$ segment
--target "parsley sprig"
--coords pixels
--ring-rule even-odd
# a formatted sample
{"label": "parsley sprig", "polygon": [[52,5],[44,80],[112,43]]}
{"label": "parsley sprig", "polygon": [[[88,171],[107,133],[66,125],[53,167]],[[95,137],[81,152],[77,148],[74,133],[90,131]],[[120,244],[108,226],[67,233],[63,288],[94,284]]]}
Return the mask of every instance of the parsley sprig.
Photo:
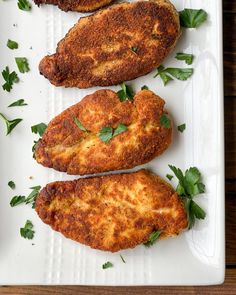
{"label": "parsley sprig", "polygon": [[170,120],[166,114],[163,114],[160,118],[160,122],[161,126],[166,127],[164,128],[170,129],[171,127],[171,122]]}
{"label": "parsley sprig", "polygon": [[17,49],[18,49],[18,43],[15,41],[8,39],[7,43],[7,47],[12,50]]}
{"label": "parsley sprig", "polygon": [[185,53],[177,53],[175,57],[177,60],[186,61],[184,62],[188,65],[191,65],[193,63],[194,55]]}
{"label": "parsley sprig", "polygon": [[108,261],[109,262],[107,262],[102,265],[102,269],[105,269],[110,268],[114,266],[113,263],[112,263]]}
{"label": "parsley sprig", "polygon": [[79,120],[77,117],[74,117],[74,122],[81,131],[88,132],[88,131]]}
{"label": "parsley sprig", "polygon": [[15,60],[18,68],[21,73],[25,73],[29,71],[30,70],[27,58],[23,57],[16,57]]}
{"label": "parsley sprig", "polygon": [[25,103],[24,99],[20,99],[16,101],[9,105],[7,106],[9,107],[24,106],[28,105],[29,104]]}
{"label": "parsley sprig", "polygon": [[126,85],[124,82],[120,85],[122,89],[117,92],[117,94],[121,102],[125,101],[126,100],[133,100],[133,98],[135,94],[133,90],[130,86]]}
{"label": "parsley sprig", "polygon": [[19,81],[19,79],[16,72],[15,71],[11,72],[10,71],[8,66],[6,66],[6,67],[2,72],[2,76],[5,81],[5,82],[2,86],[3,90],[8,91],[6,92],[10,92],[14,83],[18,83]]}
{"label": "parsley sprig", "polygon": [[207,20],[207,12],[202,9],[189,9],[187,8],[179,12],[180,22],[181,26],[187,28],[198,28],[201,24]]}
{"label": "parsley sprig", "polygon": [[193,202],[193,198],[197,195],[205,192],[205,186],[201,181],[201,174],[197,168],[195,167],[191,167],[183,173],[181,169],[174,167],[176,166],[169,165],[170,169],[174,172],[175,176],[178,178],[179,182],[176,189],[176,192],[180,195],[184,202],[188,217],[189,224],[188,227],[190,229],[194,226],[196,217],[198,219],[204,219],[206,215],[205,211],[194,201]]}
{"label": "parsley sprig", "polygon": [[12,189],[15,189],[16,185],[15,186],[14,180],[13,182],[12,180],[8,182],[8,186]]}
{"label": "parsley sprig", "polygon": [[107,143],[113,138],[118,135],[128,130],[127,126],[121,123],[117,126],[118,127],[114,129],[111,127],[104,127],[100,130],[99,134],[99,138],[104,142]]}
{"label": "parsley sprig", "polygon": [[18,3],[17,4],[19,9],[25,11],[30,11],[31,9],[31,4],[26,0],[18,0]]}
{"label": "parsley sprig", "polygon": [[33,225],[31,221],[29,220],[27,220],[23,228],[20,228],[20,234],[23,238],[28,239],[33,239],[35,231],[31,230],[33,229]]}
{"label": "parsley sprig", "polygon": [[41,137],[45,131],[47,127],[48,126],[44,123],[41,123],[31,126],[31,129],[32,133],[39,134]]}
{"label": "parsley sprig", "polygon": [[165,87],[168,83],[169,82],[175,78],[179,80],[184,81],[188,79],[193,73],[193,68],[164,68],[164,66],[160,65],[157,70],[157,72],[154,78],[158,76],[160,76],[164,84]]}
{"label": "parsley sprig", "polygon": [[0,118],[2,118],[6,125],[7,131],[6,135],[10,134],[15,127],[23,120],[19,118],[12,120],[8,120],[1,112],[0,114]]}
{"label": "parsley sprig", "polygon": [[36,186],[29,188],[32,190],[28,196],[26,197],[22,195],[18,195],[13,197],[10,202],[10,206],[13,207],[14,207],[21,204],[25,203],[26,204],[32,204],[32,208],[36,207],[35,206],[35,201],[38,194],[41,188],[41,186]]}
{"label": "parsley sprig", "polygon": [[149,238],[144,244],[144,246],[149,247],[151,247],[157,240],[160,236],[161,232],[162,231],[159,230],[152,232],[149,237]]}

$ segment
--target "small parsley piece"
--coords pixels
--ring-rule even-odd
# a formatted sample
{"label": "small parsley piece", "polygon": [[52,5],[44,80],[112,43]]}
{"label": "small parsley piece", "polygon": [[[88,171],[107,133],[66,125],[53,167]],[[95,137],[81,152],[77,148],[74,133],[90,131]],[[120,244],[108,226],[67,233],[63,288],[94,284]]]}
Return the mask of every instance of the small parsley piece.
{"label": "small parsley piece", "polygon": [[35,152],[36,146],[40,140],[42,138],[37,139],[39,140],[32,142],[34,143],[32,147],[33,157],[35,160]]}
{"label": "small parsley piece", "polygon": [[196,167],[191,167],[185,171],[185,173],[182,172],[181,169],[177,168],[174,166],[169,165],[170,169],[174,172],[175,176],[178,178],[179,182],[176,189],[176,192],[180,195],[184,202],[188,217],[188,223],[189,221],[188,228],[190,229],[194,226],[196,217],[198,219],[204,219],[206,215],[205,211],[198,205],[193,201],[193,197],[197,195],[205,192],[205,186],[201,181],[201,175],[199,171]]}
{"label": "small parsley piece", "polygon": [[198,28],[201,24],[207,20],[207,12],[202,9],[189,9],[187,8],[179,12],[180,22],[181,26],[187,28]]}
{"label": "small parsley piece", "polygon": [[171,123],[169,119],[166,114],[163,114],[160,118],[160,122],[161,126],[162,126],[168,129],[171,128]]}
{"label": "small parsley piece", "polygon": [[30,11],[31,9],[31,4],[26,0],[18,0],[18,3],[17,4],[19,9],[25,11]]}
{"label": "small parsley piece", "polygon": [[104,129],[103,127],[99,133],[99,137],[101,140],[102,141],[106,143],[107,143],[112,139],[113,135],[113,128],[111,127],[104,127]]}
{"label": "small parsley piece", "polygon": [[126,131],[127,131],[128,127],[127,129],[127,126],[121,123],[116,127],[118,128],[114,129],[113,137],[114,137]]}
{"label": "small parsley piece", "polygon": [[120,257],[123,263],[127,263],[126,262],[121,254],[120,253]]}
{"label": "small parsley piece", "polygon": [[120,85],[122,89],[117,92],[117,94],[121,102],[125,101],[126,100],[133,100],[134,95],[135,95],[133,90],[130,86],[126,85],[124,82]]}
{"label": "small parsley piece", "polygon": [[6,135],[10,134],[13,129],[23,120],[19,118],[12,120],[8,120],[1,112],[0,114],[0,118],[2,118],[3,119],[5,123],[7,128],[7,132]]}
{"label": "small parsley piece", "polygon": [[27,220],[23,228],[20,228],[20,234],[23,238],[28,239],[33,239],[34,235],[35,232],[31,229],[33,229],[33,225],[31,221],[29,220]]}
{"label": "small parsley piece", "polygon": [[188,65],[191,65],[193,63],[194,55],[185,53],[177,53],[175,57],[177,60],[181,60],[186,61],[184,62]]}
{"label": "small parsley piece", "polygon": [[25,73],[29,71],[30,70],[27,58],[23,57],[16,57],[15,60],[18,68],[21,73]]}
{"label": "small parsley piece", "polygon": [[25,203],[25,196],[24,196],[18,195],[20,196],[15,196],[11,199],[10,204],[11,207],[14,207],[20,204]]}
{"label": "small parsley piece", "polygon": [[12,50],[17,49],[18,49],[18,43],[15,41],[8,39],[7,43],[7,47]]}
{"label": "small parsley piece", "polygon": [[109,262],[104,263],[102,266],[103,269],[105,269],[113,267],[113,264],[112,263],[108,261]]}
{"label": "small parsley piece", "polygon": [[144,246],[149,247],[153,245],[159,237],[161,233],[162,232],[158,230],[153,232],[150,234],[148,241],[147,239],[147,242],[144,243]]}
{"label": "small parsley piece", "polygon": [[173,177],[172,175],[168,174],[166,174],[166,177],[171,181]]}
{"label": "small parsley piece", "polygon": [[182,134],[183,132],[186,128],[186,124],[184,124],[186,123],[182,124],[177,127],[178,128],[178,132],[179,130]]}
{"label": "small parsley piece", "polygon": [[8,107],[23,106],[25,106],[29,104],[25,103],[24,99],[20,99],[16,101],[9,105]]}
{"label": "small parsley piece", "polygon": [[104,127],[100,130],[99,134],[99,138],[104,142],[107,143],[114,137],[128,130],[127,126],[121,123],[114,129],[111,127]]}
{"label": "small parsley piece", "polygon": [[132,51],[135,53],[137,53],[138,49],[138,47],[132,46],[131,48],[131,52]]}
{"label": "small parsley piece", "polygon": [[39,134],[41,136],[43,135],[47,127],[48,126],[44,123],[41,123],[31,126],[31,129],[32,133]]}
{"label": "small parsley piece", "polygon": [[7,65],[6,67],[2,72],[2,77],[4,78],[5,82],[6,83],[2,85],[3,90],[8,91],[6,92],[10,92],[14,83],[18,83],[19,81],[19,79],[15,71],[14,71],[10,73],[9,68]]}
{"label": "small parsley piece", "polygon": [[184,81],[188,79],[193,73],[193,69],[191,68],[183,68],[185,69],[179,68],[165,68],[161,65],[157,70],[157,72],[154,78],[160,75],[165,87],[169,81],[173,80],[172,76],[173,77],[179,80]]}
{"label": "small parsley piece", "polygon": [[77,117],[74,117],[74,121],[78,128],[83,131],[88,132],[87,130],[83,125],[78,119]]}
{"label": "small parsley piece", "polygon": [[14,182],[13,181],[9,181],[8,184],[8,185],[11,189],[15,189],[16,186]]}
{"label": "small parsley piece", "polygon": [[149,90],[148,86],[145,85],[141,87],[141,90]]}
{"label": "small parsley piece", "polygon": [[33,186],[35,187],[30,187],[30,188],[32,191],[25,200],[25,204],[32,204],[32,208],[36,207],[35,206],[35,204],[36,198],[41,188],[41,186]]}

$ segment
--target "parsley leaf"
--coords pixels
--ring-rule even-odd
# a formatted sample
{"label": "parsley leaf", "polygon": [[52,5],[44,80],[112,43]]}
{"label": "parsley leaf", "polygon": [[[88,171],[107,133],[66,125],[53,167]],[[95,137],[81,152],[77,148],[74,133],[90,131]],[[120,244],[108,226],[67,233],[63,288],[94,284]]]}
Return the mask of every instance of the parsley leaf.
{"label": "parsley leaf", "polygon": [[124,82],[120,85],[122,89],[123,90],[118,91],[117,94],[121,102],[125,101],[126,100],[133,100],[133,98],[135,94],[133,90],[130,86],[126,85]]}
{"label": "parsley leaf", "polygon": [[25,202],[25,196],[18,195],[20,196],[15,196],[11,199],[10,204],[11,207],[14,207]]}
{"label": "parsley leaf", "polygon": [[23,238],[28,239],[33,239],[34,235],[35,232],[31,229],[33,229],[33,225],[31,221],[29,220],[27,220],[23,228],[20,228],[20,233]]}
{"label": "parsley leaf", "polygon": [[14,49],[18,49],[18,43],[12,40],[8,39],[7,44],[7,46],[8,48],[13,50]]}
{"label": "parsley leaf", "polygon": [[33,157],[35,160],[35,152],[36,146],[40,140],[42,138],[37,139],[39,140],[32,142],[34,143],[32,147]]}
{"label": "parsley leaf", "polygon": [[120,257],[123,262],[123,263],[127,263],[126,262],[121,254],[120,253]]}
{"label": "parsley leaf", "polygon": [[159,74],[165,86],[169,81],[173,80],[172,76],[173,77],[179,80],[184,81],[188,79],[193,73],[193,69],[191,68],[183,68],[185,69],[179,68],[165,68],[162,66],[161,66],[157,69],[157,73],[154,77],[155,79]]}
{"label": "parsley leaf", "polygon": [[200,219],[204,219],[206,215],[205,211],[192,200],[194,196],[205,192],[205,186],[201,181],[201,175],[199,171],[196,167],[191,167],[185,171],[185,175],[179,168],[177,168],[174,166],[169,165],[170,169],[172,170],[179,181],[179,183],[176,189],[177,193],[181,196],[185,204],[186,210],[188,215],[188,219],[189,223],[188,227],[190,230],[193,226],[195,222],[195,218]]}
{"label": "parsley leaf", "polygon": [[113,264],[112,263],[108,261],[109,262],[104,263],[102,266],[103,269],[105,269],[113,267]]}
{"label": "parsley leaf", "polygon": [[78,128],[83,131],[87,132],[87,130],[83,125],[78,119],[77,117],[74,117],[74,121]]}
{"label": "parsley leaf", "polygon": [[16,101],[9,105],[8,107],[23,106],[25,106],[29,104],[25,103],[24,99],[20,99]]}
{"label": "parsley leaf", "polygon": [[25,73],[29,71],[30,70],[29,66],[28,61],[25,57],[16,57],[15,60],[18,68],[21,73]]}
{"label": "parsley leaf", "polygon": [[126,131],[127,131],[128,127],[127,129],[127,126],[121,123],[116,127],[118,128],[114,129],[113,137],[114,137]]}
{"label": "parsley leaf", "polygon": [[0,114],[0,118],[2,118],[3,119],[5,123],[7,128],[7,132],[6,135],[10,134],[13,129],[23,120],[18,118],[13,120],[8,120],[1,112]]}
{"label": "parsley leaf", "polygon": [[163,114],[160,118],[160,122],[161,126],[162,126],[168,129],[171,128],[171,123],[169,119],[166,114]]}
{"label": "parsley leaf", "polygon": [[21,10],[26,11],[30,11],[31,9],[31,4],[26,0],[18,0],[18,1],[17,5],[18,3],[18,8]]}
{"label": "parsley leaf", "polygon": [[39,134],[41,136],[43,135],[47,127],[48,126],[44,123],[41,123],[31,126],[31,129],[32,133]]}
{"label": "parsley leaf", "polygon": [[166,177],[170,180],[172,180],[173,176],[169,174],[166,174]]}
{"label": "parsley leaf", "polygon": [[185,123],[181,125],[180,125],[176,128],[178,128],[178,132],[179,131],[182,133],[186,128],[186,124]]}
{"label": "parsley leaf", "polygon": [[131,48],[131,52],[132,51],[135,53],[137,53],[138,49],[138,47],[132,46]]}
{"label": "parsley leaf", "polygon": [[181,60],[186,61],[184,62],[188,65],[191,65],[193,61],[194,57],[192,54],[182,53],[177,53],[175,57],[177,60]]}
{"label": "parsley leaf", "polygon": [[15,71],[14,71],[10,73],[9,68],[7,65],[6,67],[2,72],[2,77],[4,78],[5,82],[6,83],[2,85],[3,90],[7,90],[5,91],[10,92],[12,88],[14,82],[15,83],[19,82],[19,79]]}
{"label": "parsley leaf", "polygon": [[198,9],[187,9],[187,8],[182,11],[179,12],[180,22],[181,26],[187,28],[198,28],[202,23],[206,21],[207,17],[207,12],[202,9],[196,10]]}
{"label": "parsley leaf", "polygon": [[8,185],[11,189],[15,189],[16,186],[14,182],[13,181],[9,181],[8,184]]}
{"label": "parsley leaf", "polygon": [[153,245],[159,237],[161,233],[162,232],[158,230],[153,232],[150,234],[148,241],[147,239],[147,242],[144,243],[144,246],[149,247]]}
{"label": "parsley leaf", "polygon": [[148,86],[144,85],[141,87],[141,90],[149,90]]}
{"label": "parsley leaf", "polygon": [[114,137],[128,130],[127,126],[121,123],[117,126],[118,127],[114,129],[111,127],[104,127],[100,130],[99,134],[99,138],[104,142],[107,143]]}

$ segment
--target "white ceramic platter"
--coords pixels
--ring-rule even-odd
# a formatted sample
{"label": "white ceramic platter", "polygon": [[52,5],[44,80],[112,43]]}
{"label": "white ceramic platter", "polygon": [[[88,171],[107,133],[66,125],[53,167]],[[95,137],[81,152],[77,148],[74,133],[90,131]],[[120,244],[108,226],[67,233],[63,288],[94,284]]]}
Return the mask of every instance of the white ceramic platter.
{"label": "white ceramic platter", "polygon": [[[184,169],[194,165],[201,170],[206,188],[206,193],[197,200],[207,212],[206,220],[197,223],[193,229],[175,238],[162,241],[148,249],[142,246],[121,252],[127,263],[122,263],[119,255],[94,250],[65,238],[59,233],[53,231],[39,219],[34,210],[27,206],[9,207],[9,201],[13,195],[27,195],[30,187],[39,184],[43,186],[48,182],[75,178],[40,166],[32,158],[31,146],[38,137],[31,133],[30,126],[42,122],[47,122],[63,110],[82,99],[86,94],[94,92],[95,88],[86,90],[55,88],[37,72],[38,63],[45,54],[54,52],[57,43],[82,14],[61,12],[57,7],[44,6],[40,9],[34,5],[31,12],[18,10],[16,1],[0,1],[0,71],[7,65],[13,70],[17,70],[14,60],[15,56],[26,56],[29,60],[31,71],[25,74],[19,74],[20,82],[14,86],[10,94],[0,89],[0,111],[11,119],[19,117],[24,119],[9,136],[5,136],[5,126],[0,121],[0,284],[66,284],[101,285],[206,285],[223,283],[224,277],[225,253],[224,220],[224,156],[222,66],[222,14],[221,1],[191,0],[193,1],[175,0],[174,3],[179,11],[185,8],[204,8],[209,14],[208,21],[197,30],[193,29],[184,30],[177,47],[164,63],[167,66],[186,67],[184,63],[174,59],[175,52],[186,52],[195,54],[193,77],[186,82],[174,81],[165,87],[159,78],[153,78],[154,72],[130,82],[136,91],[144,84],[166,100],[166,107],[173,117],[175,126],[186,123],[186,131],[182,134],[175,128],[173,145],[162,156],[143,166],[151,169],[163,177],[169,172],[168,164],[172,164]],[[28,218],[33,221],[35,229],[35,237],[32,241],[23,239],[18,232]],[[6,108],[10,103],[21,98],[25,99],[29,106],[18,108]],[[19,50],[10,50],[5,46],[8,39],[16,40],[19,44]],[[107,261],[113,261],[114,267],[106,270],[102,270],[102,264]],[[14,192],[7,186],[8,180],[14,180],[16,187]],[[110,87],[115,90],[120,87]]]}

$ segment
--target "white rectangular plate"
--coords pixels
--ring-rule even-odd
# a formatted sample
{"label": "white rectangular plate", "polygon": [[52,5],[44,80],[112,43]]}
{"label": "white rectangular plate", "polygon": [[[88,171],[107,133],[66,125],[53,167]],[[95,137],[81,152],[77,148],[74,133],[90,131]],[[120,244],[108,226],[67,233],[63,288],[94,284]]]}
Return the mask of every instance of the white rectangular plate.
{"label": "white rectangular plate", "polygon": [[[0,1],[0,67],[1,71],[7,65],[13,70],[17,70],[14,57],[21,56],[29,58],[31,72],[24,74],[19,74],[21,83],[15,84],[10,94],[1,90],[0,111],[11,119],[19,117],[24,119],[9,136],[5,136],[5,126],[0,121],[0,284],[70,284],[93,285],[195,285],[218,284],[223,282],[225,261],[224,241],[224,159],[222,67],[222,15],[221,1],[191,0],[193,1],[175,0],[174,3],[179,11],[185,7],[205,9],[209,15],[207,22],[198,29],[183,30],[183,34],[175,50],[164,63],[167,66],[187,67],[183,62],[174,60],[175,52],[186,52],[195,54],[193,77],[185,82],[173,81],[165,88],[159,78],[153,78],[154,72],[130,82],[136,92],[144,84],[166,100],[166,108],[172,116],[176,126],[186,122],[187,129],[182,135],[175,127],[173,144],[162,156],[143,166],[151,169],[163,177],[169,172],[168,164],[172,164],[184,169],[194,165],[201,170],[206,188],[206,193],[197,200],[207,212],[206,220],[196,223],[194,229],[183,234],[176,238],[162,241],[148,249],[142,246],[121,252],[126,261],[124,265],[119,255],[94,250],[67,239],[44,224],[30,207],[24,205],[12,208],[8,205],[12,195],[27,195],[31,186],[42,185],[55,180],[63,180],[76,178],[40,166],[33,160],[31,149],[33,143],[38,137],[31,133],[30,127],[35,124],[48,121],[63,110],[79,101],[86,95],[95,91],[95,88],[86,90],[57,88],[52,85],[38,73],[38,63],[45,54],[54,52],[58,42],[82,15],[78,13],[60,11],[57,7],[45,6],[39,9],[34,4],[31,13],[18,10],[16,1]],[[35,228],[35,237],[32,241],[21,238],[19,231],[27,219],[32,220]],[[6,108],[10,103],[21,98],[25,99],[29,106],[18,108]],[[5,46],[8,38],[19,42],[19,50],[10,50]],[[107,261],[111,261],[115,264],[112,269],[102,270],[102,264]],[[6,185],[10,179],[16,182],[16,189],[13,191]],[[115,90],[120,87],[110,87]]]}

